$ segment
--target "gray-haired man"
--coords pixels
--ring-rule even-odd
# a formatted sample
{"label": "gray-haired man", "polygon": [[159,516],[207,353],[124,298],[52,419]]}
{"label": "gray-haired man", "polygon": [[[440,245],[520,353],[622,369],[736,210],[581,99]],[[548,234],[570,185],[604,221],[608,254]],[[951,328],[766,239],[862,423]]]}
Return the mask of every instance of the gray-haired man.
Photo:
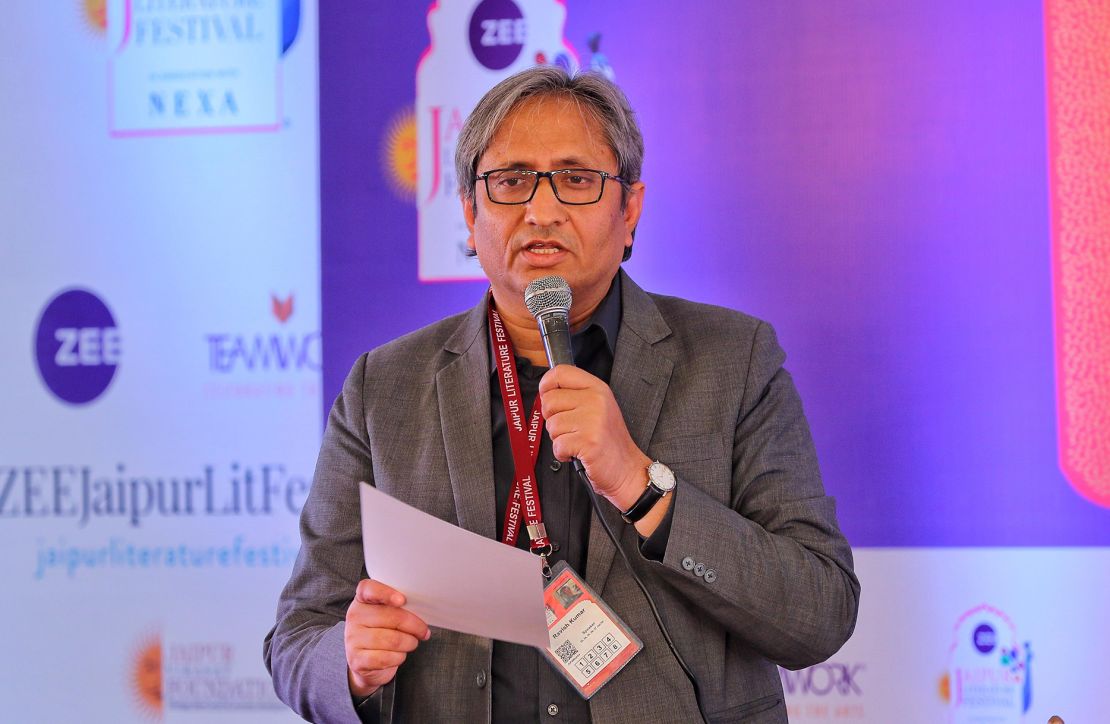
{"label": "gray-haired man", "polygon": [[[331,412],[312,489],[302,515],[302,551],[279,603],[277,624],[266,641],[266,657],[280,698],[314,721],[697,721],[786,721],[777,664],[797,668],[824,660],[841,646],[854,628],[859,592],[850,550],[836,524],[833,502],[824,493],[808,428],[771,327],[738,312],[645,293],[622,271],[644,203],[641,136],[625,97],[610,81],[588,74],[571,78],[555,67],[536,67],[500,83],[481,100],[460,135],[456,160],[469,244],[490,281],[491,293],[478,306],[381,347],[358,360]],[[502,324],[516,352],[515,373],[526,411],[538,396],[545,428],[534,469],[553,562],[565,561],[644,642],[644,649],[587,701],[534,649],[428,627],[405,607],[404,593],[366,578],[361,559],[357,482],[366,479],[394,497],[482,535],[505,540],[504,517],[519,470],[490,337],[490,324]],[[522,296],[530,281],[555,273],[567,280],[574,294],[570,317],[576,366],[547,367],[543,344]],[[700,689],[700,703],[633,578],[603,530],[599,516],[610,523]],[[596,511],[570,464],[580,459],[600,502]]]}

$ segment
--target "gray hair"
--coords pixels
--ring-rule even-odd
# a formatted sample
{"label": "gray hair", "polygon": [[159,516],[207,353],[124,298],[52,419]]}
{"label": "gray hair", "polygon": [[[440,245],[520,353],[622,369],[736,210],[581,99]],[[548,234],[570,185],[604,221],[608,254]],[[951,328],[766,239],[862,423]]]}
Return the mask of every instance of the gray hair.
{"label": "gray hair", "polygon": [[[642,136],[626,96],[615,84],[600,74],[588,72],[571,76],[561,68],[549,65],[537,65],[503,80],[484,95],[465,122],[458,138],[455,155],[456,173],[460,195],[466,199],[474,201],[478,161],[489,145],[500,125],[509,114],[528,99],[545,96],[562,96],[572,99],[593,114],[601,126],[608,144],[617,160],[619,176],[629,185],[640,180],[644,150]],[[626,201],[628,191],[622,186],[622,207]]]}

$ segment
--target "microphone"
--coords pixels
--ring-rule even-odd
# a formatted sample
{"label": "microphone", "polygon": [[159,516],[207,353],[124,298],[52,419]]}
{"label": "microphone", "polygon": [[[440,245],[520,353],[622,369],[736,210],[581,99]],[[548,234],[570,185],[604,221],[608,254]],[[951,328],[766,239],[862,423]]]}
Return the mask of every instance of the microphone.
{"label": "microphone", "polygon": [[572,301],[572,293],[568,283],[560,276],[553,275],[534,280],[528,286],[524,295],[525,304],[537,321],[550,367],[562,364],[574,365],[569,324],[569,313]]}
{"label": "microphone", "polygon": [[[527,287],[524,296],[526,306],[537,321],[550,367],[554,368],[558,364],[574,365],[569,325],[569,313],[572,301],[572,292],[566,280],[559,276],[553,275],[533,280]],[[588,481],[584,467],[579,459],[572,457],[572,463],[576,471]],[[592,498],[592,488],[587,485],[590,490]]]}

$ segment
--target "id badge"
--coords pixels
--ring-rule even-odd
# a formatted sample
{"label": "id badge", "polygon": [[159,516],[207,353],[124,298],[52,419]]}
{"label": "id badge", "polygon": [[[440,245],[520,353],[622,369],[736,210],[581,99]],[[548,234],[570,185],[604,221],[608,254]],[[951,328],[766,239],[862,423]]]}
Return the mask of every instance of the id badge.
{"label": "id badge", "polygon": [[551,581],[544,591],[550,645],[543,653],[551,663],[576,689],[582,697],[588,700],[627,664],[643,647],[642,642],[628,627],[563,560],[554,567]]}

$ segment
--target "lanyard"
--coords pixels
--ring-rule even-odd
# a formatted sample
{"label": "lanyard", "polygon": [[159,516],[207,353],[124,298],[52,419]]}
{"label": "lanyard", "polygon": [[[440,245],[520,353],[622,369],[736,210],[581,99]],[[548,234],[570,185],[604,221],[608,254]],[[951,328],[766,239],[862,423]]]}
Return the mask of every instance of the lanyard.
{"label": "lanyard", "polygon": [[488,307],[490,337],[501,390],[501,395],[514,465],[514,482],[506,509],[502,540],[505,544],[515,546],[519,534],[522,509],[532,552],[540,556],[545,577],[550,577],[550,567],[546,559],[553,550],[543,522],[535,474],[543,418],[538,394],[526,426],[523,411],[523,400],[519,387],[512,343],[495,308],[491,296]]}

